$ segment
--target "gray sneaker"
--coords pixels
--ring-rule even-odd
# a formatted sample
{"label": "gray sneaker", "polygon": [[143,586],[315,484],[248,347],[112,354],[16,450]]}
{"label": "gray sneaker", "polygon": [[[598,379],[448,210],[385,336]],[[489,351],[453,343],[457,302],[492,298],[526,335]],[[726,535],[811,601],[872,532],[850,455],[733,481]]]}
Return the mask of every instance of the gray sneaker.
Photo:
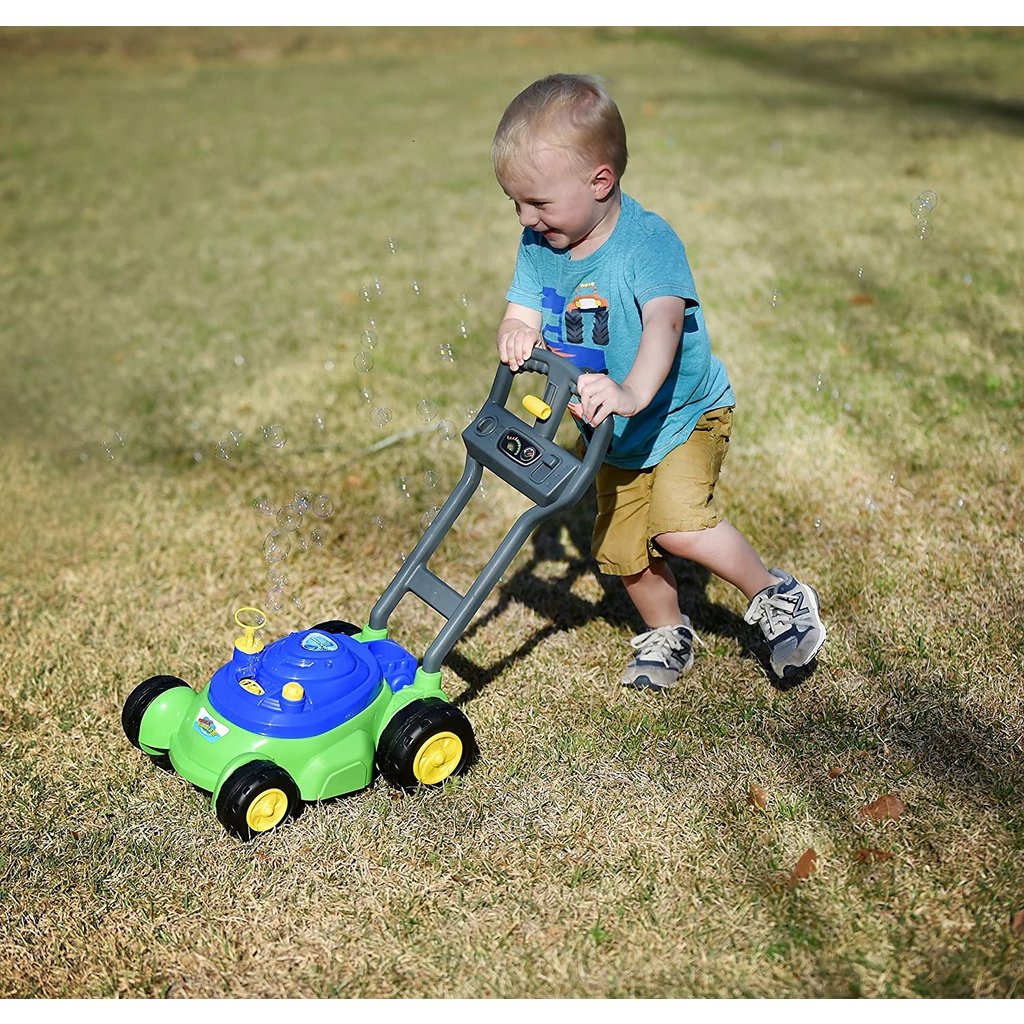
{"label": "gray sneaker", "polygon": [[621,679],[621,686],[637,689],[668,689],[676,686],[680,674],[688,670],[693,664],[693,643],[695,636],[688,618],[684,617],[684,624],[659,627],[634,637],[630,643],[638,652],[627,665]]}
{"label": "gray sneaker", "polygon": [[824,643],[827,633],[819,614],[820,605],[817,593],[813,588],[796,580],[793,576],[780,569],[774,568],[769,571],[781,581],[761,591],[753,597],[744,616],[745,622],[759,626],[769,647],[772,671],[781,679],[795,674],[813,660]]}

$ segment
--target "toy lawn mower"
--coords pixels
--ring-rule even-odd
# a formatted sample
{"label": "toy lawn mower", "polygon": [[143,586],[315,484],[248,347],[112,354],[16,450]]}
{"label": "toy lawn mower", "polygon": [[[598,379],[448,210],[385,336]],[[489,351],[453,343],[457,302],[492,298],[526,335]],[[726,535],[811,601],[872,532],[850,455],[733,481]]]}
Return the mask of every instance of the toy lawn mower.
{"label": "toy lawn mower", "polygon": [[[472,727],[462,711],[450,703],[441,686],[441,664],[518,551],[538,524],[578,502],[592,481],[611,442],[611,416],[595,429],[582,461],[552,440],[582,372],[571,361],[540,349],[520,369],[547,377],[543,398],[527,394],[522,404],[536,419],[532,426],[505,408],[515,374],[500,363],[489,396],[462,436],[468,452],[461,479],[372,609],[366,626],[333,619],[265,644],[259,635],[268,619],[258,608],[241,608],[234,617],[242,632],[236,639],[231,659],[214,673],[208,685],[198,692],[176,676],[156,675],[137,685],[123,705],[122,725],[129,740],[157,763],[211,794],[211,804],[224,828],[243,841],[269,831],[298,814],[303,804],[357,791],[372,782],[374,765],[390,785],[405,790],[437,785],[467,769],[478,753]],[[520,516],[464,595],[430,571],[427,564],[478,487],[485,466],[535,503]],[[413,593],[447,620],[420,661],[388,636],[388,619],[405,594]]]}

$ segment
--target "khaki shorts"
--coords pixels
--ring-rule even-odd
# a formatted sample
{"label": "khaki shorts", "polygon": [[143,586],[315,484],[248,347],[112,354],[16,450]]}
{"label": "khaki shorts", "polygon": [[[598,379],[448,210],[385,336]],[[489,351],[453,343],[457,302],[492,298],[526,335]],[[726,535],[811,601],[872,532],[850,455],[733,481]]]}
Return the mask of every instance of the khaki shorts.
{"label": "khaki shorts", "polygon": [[690,437],[655,466],[639,470],[624,469],[604,464],[596,477],[597,512],[592,541],[592,551],[602,573],[622,576],[635,574],[647,568],[653,559],[664,557],[653,541],[661,533],[697,531],[712,528],[722,521],[714,502],[714,493],[731,434],[733,410],[728,407],[709,411],[700,418]]}

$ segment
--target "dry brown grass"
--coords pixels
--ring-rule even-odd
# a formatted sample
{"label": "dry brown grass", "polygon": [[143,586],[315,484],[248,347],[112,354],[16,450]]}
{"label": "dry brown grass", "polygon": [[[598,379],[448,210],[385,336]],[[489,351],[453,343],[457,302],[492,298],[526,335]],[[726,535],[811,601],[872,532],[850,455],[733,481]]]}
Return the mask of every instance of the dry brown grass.
{"label": "dry brown grass", "polygon": [[[85,35],[2,34],[2,473],[8,495],[0,567],[4,705],[0,725],[0,997],[1011,997],[1021,993],[1022,942],[1010,916],[1022,908],[1024,480],[1019,409],[1022,398],[1019,132],[1004,111],[979,120],[980,63],[967,87],[921,98],[934,79],[920,70],[943,62],[950,36],[896,32],[860,66],[858,84],[794,72],[809,37],[782,33],[752,53],[756,36],[670,38],[607,32],[317,33],[300,48],[292,36],[198,31]],[[141,678],[169,670],[198,685],[227,657],[233,608],[265,595],[264,521],[251,504],[261,494],[278,506],[301,488],[332,495],[339,514],[323,526],[327,543],[288,560],[290,598],[271,625],[278,634],[330,616],[361,619],[455,478],[462,452],[415,415],[427,395],[459,429],[492,376],[490,330],[501,306],[517,235],[487,168],[487,142],[503,103],[523,83],[557,65],[608,75],[627,115],[633,161],[628,190],[677,224],[689,247],[717,345],[741,395],[722,498],[737,523],[770,561],[807,576],[821,591],[831,635],[818,672],[798,689],[781,691],[763,673],[753,635],[742,622],[743,599],[680,564],[686,604],[708,646],[685,685],[662,698],[620,692],[615,683],[636,621],[614,582],[598,577],[587,556],[586,508],[541,530],[454,652],[446,674],[448,692],[472,718],[482,761],[444,790],[401,798],[380,785],[318,807],[264,841],[246,847],[227,837],[199,793],[141,758],[120,729],[120,705]],[[437,560],[456,585],[467,584],[515,516],[518,501],[494,485],[472,505]],[[351,364],[369,315],[382,337],[368,381],[395,415],[387,430],[375,429]],[[963,43],[985,66],[991,94],[1009,103],[1004,38],[976,32]],[[428,609],[407,601],[395,617],[398,638],[421,650],[440,623]],[[909,201],[922,187],[940,193],[934,234],[923,246],[913,238]],[[889,792],[907,809],[896,820],[871,820],[859,809]],[[290,439],[281,451],[259,442],[259,424],[279,422]],[[246,436],[227,462],[213,454],[237,428]],[[367,306],[359,292],[378,276],[386,288]],[[793,882],[800,858],[816,851],[815,870]],[[389,433],[413,432],[392,447],[371,451]],[[437,344],[451,342],[456,362],[439,360]],[[748,800],[752,785],[765,792],[763,809]]]}

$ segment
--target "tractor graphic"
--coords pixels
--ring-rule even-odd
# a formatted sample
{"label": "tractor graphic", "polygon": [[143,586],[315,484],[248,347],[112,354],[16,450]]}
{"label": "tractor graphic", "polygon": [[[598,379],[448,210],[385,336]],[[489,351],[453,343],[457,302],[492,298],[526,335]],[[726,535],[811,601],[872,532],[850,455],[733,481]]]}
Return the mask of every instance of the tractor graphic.
{"label": "tractor graphic", "polygon": [[593,319],[591,338],[592,343],[597,346],[607,346],[609,342],[609,302],[599,295],[594,282],[586,282],[578,287],[574,298],[567,306],[565,312],[565,338],[568,343],[583,343],[585,339],[585,315],[591,315]]}

